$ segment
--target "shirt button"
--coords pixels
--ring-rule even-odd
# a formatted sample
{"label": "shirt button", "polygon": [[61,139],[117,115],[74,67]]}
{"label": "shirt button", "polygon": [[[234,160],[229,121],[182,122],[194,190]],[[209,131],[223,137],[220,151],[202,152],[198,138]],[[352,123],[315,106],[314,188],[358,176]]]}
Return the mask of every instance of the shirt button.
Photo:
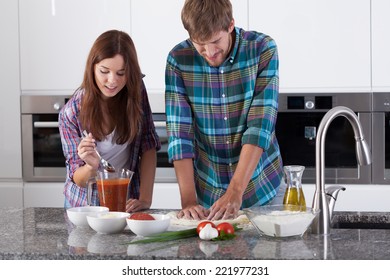
{"label": "shirt button", "polygon": [[220,73],[223,74],[225,72],[222,70],[220,70]]}
{"label": "shirt button", "polygon": [[226,115],[224,118],[225,122],[227,119]]}
{"label": "shirt button", "polygon": [[222,97],[225,98],[225,94],[222,94]]}
{"label": "shirt button", "polygon": [[232,163],[229,163],[230,168],[232,165]]}
{"label": "shirt button", "polygon": [[229,144],[229,141],[226,141],[226,144]]}

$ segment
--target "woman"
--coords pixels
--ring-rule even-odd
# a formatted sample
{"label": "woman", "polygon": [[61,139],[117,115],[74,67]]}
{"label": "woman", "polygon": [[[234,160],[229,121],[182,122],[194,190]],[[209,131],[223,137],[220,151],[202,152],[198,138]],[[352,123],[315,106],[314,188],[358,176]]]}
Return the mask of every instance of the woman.
{"label": "woman", "polygon": [[[94,43],[88,56],[82,84],[63,108],[59,115],[59,125],[64,155],[66,160],[67,174],[64,191],[66,208],[86,205],[87,201],[86,197],[87,193],[86,183],[88,179],[95,176],[99,168],[99,159],[94,149],[98,150],[102,157],[108,161],[117,169],[127,168],[135,172],[130,187],[126,210],[131,212],[149,208],[151,204],[155,174],[156,160],[156,152],[160,149],[161,145],[153,123],[151,111],[147,95],[133,42],[129,35],[121,31],[111,30],[100,35]],[[92,205],[99,204],[97,193],[95,189],[92,194]],[[89,132],[88,137],[82,138],[83,129]]]}

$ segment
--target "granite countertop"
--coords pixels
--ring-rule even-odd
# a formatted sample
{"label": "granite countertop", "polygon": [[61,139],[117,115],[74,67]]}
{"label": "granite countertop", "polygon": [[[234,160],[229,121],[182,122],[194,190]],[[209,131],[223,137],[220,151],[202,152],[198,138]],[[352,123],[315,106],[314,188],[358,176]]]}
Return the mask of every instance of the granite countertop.
{"label": "granite countertop", "polygon": [[[22,209],[9,208],[0,210],[0,259],[46,260],[53,259],[105,259],[109,260],[142,259],[238,259],[242,260],[251,259],[284,260],[327,259],[357,260],[390,259],[390,229],[351,229],[331,228],[331,234],[326,236],[322,235],[306,234],[302,237],[274,238],[260,236],[251,225],[239,232],[234,240],[213,242],[202,241],[197,237],[163,243],[127,245],[136,236],[127,230],[120,234],[107,235],[99,234],[88,228],[76,228],[67,219],[66,211],[61,208],[30,208]],[[386,213],[346,212],[336,212],[333,219],[340,224],[359,221],[378,225],[385,224],[390,224],[390,214]],[[154,212],[168,212],[161,210],[154,210]]]}

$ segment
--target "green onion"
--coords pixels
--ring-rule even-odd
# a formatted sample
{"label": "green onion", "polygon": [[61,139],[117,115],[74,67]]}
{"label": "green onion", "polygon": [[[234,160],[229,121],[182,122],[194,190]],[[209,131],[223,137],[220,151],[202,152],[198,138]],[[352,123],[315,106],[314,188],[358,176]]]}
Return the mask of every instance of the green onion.
{"label": "green onion", "polygon": [[[175,231],[169,231],[149,236],[144,239],[136,240],[126,244],[141,244],[157,242],[162,242],[176,240],[193,237],[197,237],[198,235],[195,227],[190,229]],[[214,241],[221,240],[228,240],[233,238],[236,236],[233,234],[225,234],[223,231],[223,236],[213,239]],[[238,225],[233,225],[236,232],[243,229],[237,226]]]}

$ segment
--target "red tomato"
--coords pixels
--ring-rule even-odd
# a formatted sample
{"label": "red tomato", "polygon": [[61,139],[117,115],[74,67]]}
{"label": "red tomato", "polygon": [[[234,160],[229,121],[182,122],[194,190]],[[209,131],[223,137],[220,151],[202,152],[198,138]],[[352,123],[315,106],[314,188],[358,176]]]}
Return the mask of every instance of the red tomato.
{"label": "red tomato", "polygon": [[141,212],[137,212],[139,213],[133,213],[129,218],[129,219],[138,220],[155,220],[155,218],[149,214]]}
{"label": "red tomato", "polygon": [[209,224],[214,228],[216,228],[215,224],[213,222],[209,221],[203,221],[199,223],[196,229],[198,236],[199,234],[199,232],[208,224]]}
{"label": "red tomato", "polygon": [[222,231],[226,234],[234,234],[235,231],[233,226],[229,223],[228,222],[225,222],[218,224],[216,228],[217,228],[219,235],[221,235],[221,231]]}

